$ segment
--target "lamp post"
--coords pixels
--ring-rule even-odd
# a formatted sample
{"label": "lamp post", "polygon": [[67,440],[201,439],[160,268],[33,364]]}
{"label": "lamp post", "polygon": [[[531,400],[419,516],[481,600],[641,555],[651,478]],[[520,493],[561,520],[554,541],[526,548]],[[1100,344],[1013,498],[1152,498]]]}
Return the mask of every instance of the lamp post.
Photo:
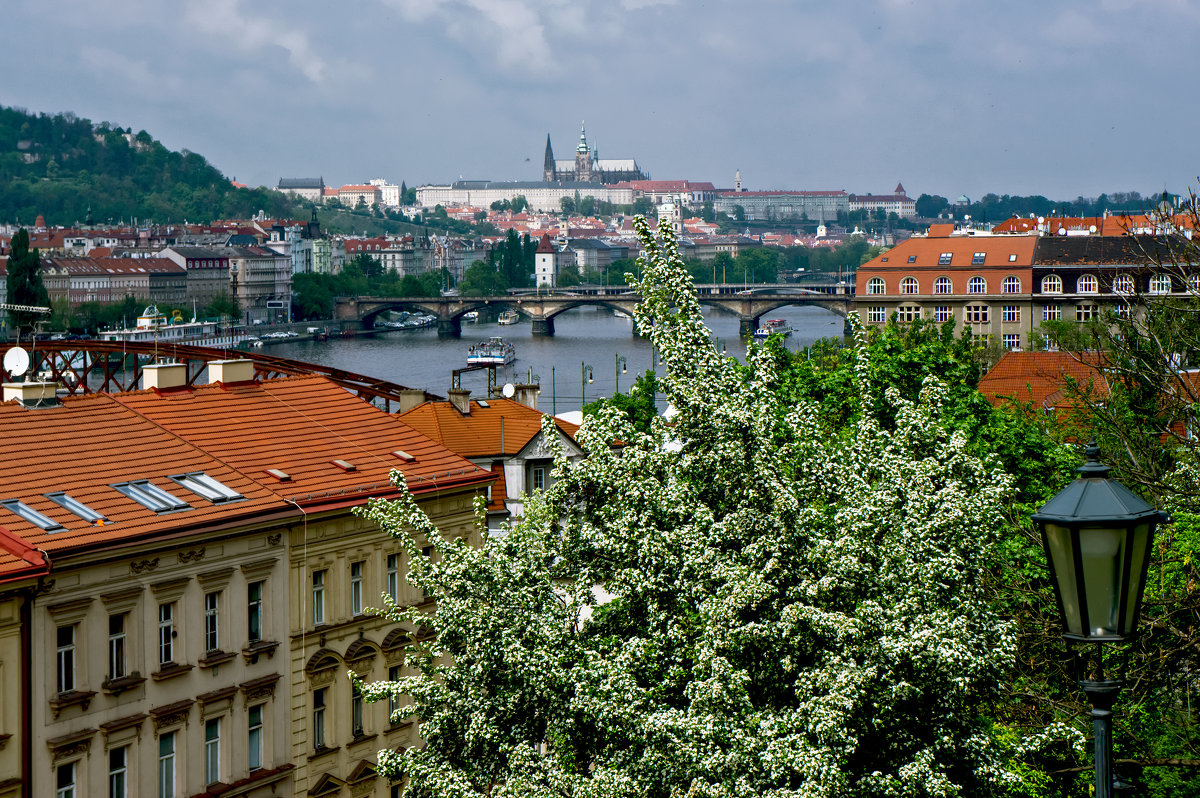
{"label": "lamp post", "polygon": [[592,371],[592,367],[581,361],[581,410],[586,401],[586,385],[594,382]]}
{"label": "lamp post", "polygon": [[615,363],[614,370],[616,386],[615,385],[614,397],[619,391],[619,378],[620,374],[627,373],[626,362],[626,358],[614,352],[615,358]]}
{"label": "lamp post", "polygon": [[1103,644],[1124,642],[1135,634],[1157,524],[1168,520],[1166,515],[1150,506],[1109,475],[1110,469],[1098,460],[1099,450],[1093,441],[1086,449],[1088,461],[1077,470],[1078,478],[1052,498],[1031,518],[1040,528],[1063,625],[1063,638],[1069,642],[1096,643],[1099,665],[1092,680],[1085,671],[1079,681],[1092,706],[1095,757],[1095,798],[1111,798],[1113,786],[1112,761],[1112,706],[1123,681],[1103,677]]}

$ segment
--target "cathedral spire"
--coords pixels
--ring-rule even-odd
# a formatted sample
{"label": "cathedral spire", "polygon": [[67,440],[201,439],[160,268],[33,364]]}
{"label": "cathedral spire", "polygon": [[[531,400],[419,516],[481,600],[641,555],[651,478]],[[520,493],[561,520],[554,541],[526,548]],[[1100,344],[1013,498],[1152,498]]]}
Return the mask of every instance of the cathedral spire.
{"label": "cathedral spire", "polygon": [[548,182],[556,179],[555,171],[556,169],[549,132],[547,135],[544,159],[543,174],[543,181]]}
{"label": "cathedral spire", "polygon": [[584,123],[585,122],[581,121],[581,128],[580,141],[577,147],[577,153],[584,153],[588,152],[588,148]]}

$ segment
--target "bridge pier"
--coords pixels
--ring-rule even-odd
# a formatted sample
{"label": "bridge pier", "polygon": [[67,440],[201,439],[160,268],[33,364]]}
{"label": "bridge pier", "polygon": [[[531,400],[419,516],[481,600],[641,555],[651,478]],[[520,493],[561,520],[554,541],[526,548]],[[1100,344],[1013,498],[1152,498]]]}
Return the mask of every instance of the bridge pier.
{"label": "bridge pier", "polygon": [[752,337],[754,333],[759,327],[759,317],[751,317],[739,316],[739,337],[746,338]]}
{"label": "bridge pier", "polygon": [[461,321],[457,316],[452,318],[438,318],[438,338],[461,338]]}
{"label": "bridge pier", "polygon": [[552,337],[554,334],[554,325],[552,317],[544,317],[540,318],[534,317],[531,324],[531,331],[533,336],[538,337]]}

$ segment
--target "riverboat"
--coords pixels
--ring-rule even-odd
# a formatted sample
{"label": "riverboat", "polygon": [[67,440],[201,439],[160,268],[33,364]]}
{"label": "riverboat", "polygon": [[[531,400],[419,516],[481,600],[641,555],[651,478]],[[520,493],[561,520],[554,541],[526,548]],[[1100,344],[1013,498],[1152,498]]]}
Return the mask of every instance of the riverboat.
{"label": "riverboat", "polygon": [[223,330],[219,323],[209,321],[199,322],[195,321],[185,322],[180,311],[176,309],[170,319],[158,310],[157,306],[152,305],[146,307],[137,318],[135,327],[100,331],[99,340],[144,343],[182,344],[220,348],[233,348],[246,339],[247,333],[239,327],[229,327]]}
{"label": "riverboat", "polygon": [[510,310],[505,310],[498,315],[498,323],[502,325],[510,325],[515,324],[519,321],[520,317],[516,311]]}
{"label": "riverboat", "polygon": [[494,336],[485,341],[482,341],[469,348],[467,359],[467,365],[490,365],[499,366],[511,364],[516,358],[515,347],[498,336]]}
{"label": "riverboat", "polygon": [[787,321],[783,319],[772,319],[763,321],[763,325],[756,330],[753,337],[757,339],[765,339],[773,334],[777,334],[785,337],[790,336],[792,329]]}
{"label": "riverboat", "polygon": [[462,321],[471,323],[478,322],[479,318],[479,312],[473,310],[467,312],[462,315]]}

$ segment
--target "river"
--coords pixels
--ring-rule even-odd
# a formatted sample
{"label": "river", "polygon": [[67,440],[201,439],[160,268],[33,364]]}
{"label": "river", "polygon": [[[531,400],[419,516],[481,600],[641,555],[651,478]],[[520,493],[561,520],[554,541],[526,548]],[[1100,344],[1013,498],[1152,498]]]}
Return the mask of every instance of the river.
{"label": "river", "polygon": [[[303,340],[269,346],[270,354],[338,368],[445,395],[451,383],[451,370],[465,366],[468,346],[497,334],[514,344],[518,358],[497,382],[523,382],[532,376],[541,385],[540,409],[557,413],[580,409],[582,387],[589,402],[619,390],[628,391],[637,375],[652,367],[653,352],[649,341],[632,334],[632,320],[616,316],[607,309],[580,306],[554,318],[555,334],[551,337],[533,337],[528,318],[515,325],[502,326],[492,321],[463,324],[461,339],[438,338],[435,327],[383,333],[373,338],[340,338],[322,342]],[[769,315],[788,320],[794,331],[786,340],[787,348],[797,350],[825,337],[842,337],[843,319],[817,306],[782,307]],[[745,357],[745,342],[738,338],[738,317],[712,308],[704,308],[706,322],[714,337],[732,356]],[[483,370],[462,375],[462,385],[480,398],[486,393],[487,377]],[[584,366],[591,366],[593,383],[583,381]],[[625,374],[621,373],[619,357],[625,358]]]}

